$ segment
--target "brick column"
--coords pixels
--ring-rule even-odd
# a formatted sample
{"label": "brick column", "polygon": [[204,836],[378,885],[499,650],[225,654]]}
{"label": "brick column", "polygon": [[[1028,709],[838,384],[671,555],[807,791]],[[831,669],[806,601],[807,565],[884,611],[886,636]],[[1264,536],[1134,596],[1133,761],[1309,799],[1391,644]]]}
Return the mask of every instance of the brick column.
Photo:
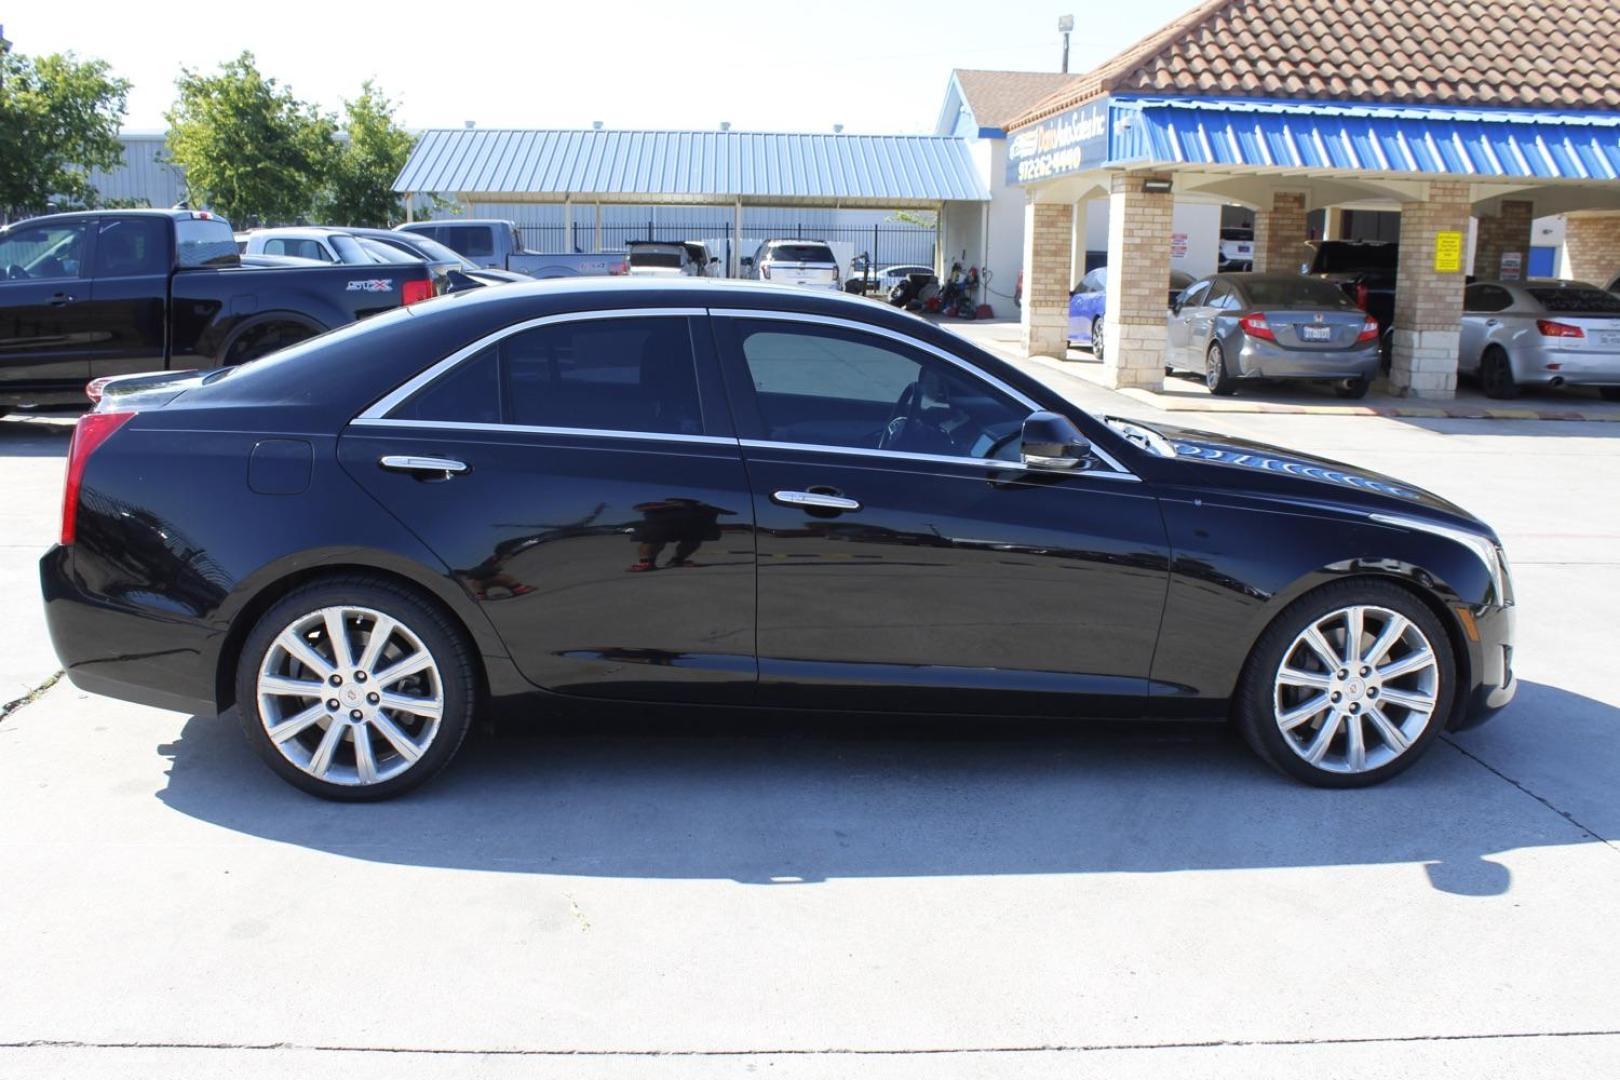
{"label": "brick column", "polygon": [[1569,276],[1575,280],[1584,281],[1604,288],[1620,271],[1620,215],[1571,215],[1566,218],[1565,249]]}
{"label": "brick column", "polygon": [[1305,259],[1304,244],[1307,238],[1306,200],[1303,192],[1274,192],[1271,209],[1258,209],[1255,214],[1254,245],[1254,271],[1259,272],[1296,272]]}
{"label": "brick column", "polygon": [[1462,306],[1465,277],[1463,270],[1444,272],[1435,270],[1436,238],[1439,232],[1458,232],[1466,239],[1471,209],[1469,183],[1430,181],[1427,201],[1402,204],[1397,289],[1395,298],[1393,343],[1389,390],[1401,396],[1450,399],[1455,395]]}
{"label": "brick column", "polygon": [[1145,193],[1142,175],[1117,174],[1112,177],[1108,246],[1108,291],[1104,327],[1104,378],[1109,387],[1163,387],[1173,196],[1169,193]]}
{"label": "brick column", "polygon": [[1073,203],[1029,203],[1025,205],[1023,260],[1023,295],[1020,315],[1022,344],[1026,354],[1051,356],[1061,359],[1066,355],[1073,218]]}
{"label": "brick column", "polygon": [[1502,276],[1502,258],[1504,254],[1516,252],[1519,257],[1518,279],[1527,278],[1534,203],[1523,200],[1504,200],[1500,205],[1500,213],[1494,217],[1479,217],[1473,266],[1473,275],[1480,280],[1496,280]]}

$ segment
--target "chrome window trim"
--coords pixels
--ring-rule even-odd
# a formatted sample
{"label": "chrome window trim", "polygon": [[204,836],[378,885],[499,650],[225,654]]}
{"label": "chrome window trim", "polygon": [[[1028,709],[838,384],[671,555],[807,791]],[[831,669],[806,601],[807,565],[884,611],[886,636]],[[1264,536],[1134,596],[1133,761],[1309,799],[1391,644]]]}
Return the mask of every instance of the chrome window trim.
{"label": "chrome window trim", "polygon": [[[559,313],[535,318],[501,328],[454,352],[400,385],[363,411],[355,418],[356,422],[386,420],[387,414],[423,387],[481,350],[514,334],[548,324],[628,317],[703,317],[708,313],[703,308],[610,308],[585,311]],[[493,425],[497,427],[516,427],[512,425]]]}
{"label": "chrome window trim", "polygon": [[932,463],[975,466],[991,471],[1025,471],[1045,475],[1082,476],[1100,479],[1136,482],[1140,479],[1128,472],[1077,470],[1062,470],[1035,468],[1018,461],[948,455],[940,455],[869,448],[742,439],[738,441],[742,447],[750,449],[771,449],[871,457],[886,461],[894,459]]}
{"label": "chrome window trim", "polygon": [[608,429],[580,428],[469,422],[361,417],[351,422],[350,427],[397,428],[437,431],[459,431],[597,437],[648,441],[652,440],[711,445],[738,446],[739,439],[732,437]]}
{"label": "chrome window trim", "polygon": [[[708,314],[716,317],[765,319],[837,327],[887,338],[930,354],[995,387],[1033,412],[1046,408],[989,373],[938,347],[888,328],[853,320],[804,313],[749,309],[709,308]],[[741,440],[744,446],[789,448],[808,450],[823,449],[834,452],[868,453],[935,461],[986,463],[989,459],[935,455],[919,455],[892,451],[813,444],[782,443],[766,440]],[[1093,444],[1090,452],[1108,465],[1119,478],[1133,480],[1140,479],[1110,454]],[[998,462],[1000,468],[1024,468],[1020,463]],[[1109,475],[1087,472],[1079,475]]]}

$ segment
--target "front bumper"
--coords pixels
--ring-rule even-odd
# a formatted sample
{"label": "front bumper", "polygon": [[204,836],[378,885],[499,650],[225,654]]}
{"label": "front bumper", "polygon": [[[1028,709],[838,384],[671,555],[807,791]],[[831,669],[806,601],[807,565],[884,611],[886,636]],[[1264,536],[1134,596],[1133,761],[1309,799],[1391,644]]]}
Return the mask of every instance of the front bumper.
{"label": "front bumper", "polygon": [[[1484,722],[1511,702],[1516,694],[1517,681],[1513,666],[1515,607],[1510,605],[1468,609],[1456,613],[1465,630],[1470,672],[1469,686],[1454,709],[1448,728],[1455,731],[1475,727]],[[1470,623],[1475,628],[1475,635],[1466,632]]]}

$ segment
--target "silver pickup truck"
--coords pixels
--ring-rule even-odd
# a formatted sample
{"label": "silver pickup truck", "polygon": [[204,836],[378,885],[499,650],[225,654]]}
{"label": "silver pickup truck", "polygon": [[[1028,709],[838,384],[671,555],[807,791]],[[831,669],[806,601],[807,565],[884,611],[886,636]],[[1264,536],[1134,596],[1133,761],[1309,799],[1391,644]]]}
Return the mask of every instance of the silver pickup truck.
{"label": "silver pickup truck", "polygon": [[620,275],[628,273],[627,256],[621,252],[586,254],[546,254],[527,252],[514,222],[498,219],[458,219],[409,223],[396,227],[401,231],[425,235],[445,245],[480,266],[517,272],[536,278]]}

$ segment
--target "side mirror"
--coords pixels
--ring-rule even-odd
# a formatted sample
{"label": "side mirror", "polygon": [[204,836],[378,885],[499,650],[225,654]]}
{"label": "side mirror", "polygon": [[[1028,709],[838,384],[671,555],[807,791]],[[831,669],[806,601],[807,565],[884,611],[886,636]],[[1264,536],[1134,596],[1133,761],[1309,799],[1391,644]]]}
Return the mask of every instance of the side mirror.
{"label": "side mirror", "polygon": [[1084,468],[1090,459],[1091,444],[1068,418],[1048,411],[1038,411],[1030,415],[1023,424],[1021,438],[1021,460],[1028,468],[1061,471]]}
{"label": "side mirror", "polygon": [[711,256],[707,262],[711,265],[719,264],[721,260],[718,256]]}

